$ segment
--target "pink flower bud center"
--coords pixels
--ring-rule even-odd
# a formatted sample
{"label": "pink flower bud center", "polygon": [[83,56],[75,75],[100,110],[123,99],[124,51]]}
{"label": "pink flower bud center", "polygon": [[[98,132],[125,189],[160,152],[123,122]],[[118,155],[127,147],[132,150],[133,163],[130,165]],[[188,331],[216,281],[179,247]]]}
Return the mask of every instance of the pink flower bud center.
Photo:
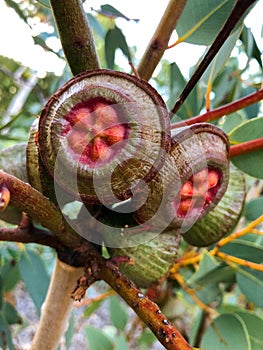
{"label": "pink flower bud center", "polygon": [[183,217],[195,215],[202,212],[213,200],[215,197],[217,192],[220,187],[222,176],[222,174],[220,170],[208,167],[207,169],[203,169],[199,171],[190,177],[181,187],[180,191],[179,196],[175,198],[174,203],[176,210],[176,215],[183,218]]}
{"label": "pink flower bud center", "polygon": [[101,98],[93,98],[85,102],[81,102],[75,105],[64,117],[64,123],[63,136],[65,136],[67,141],[69,152],[74,159],[79,162],[92,168],[98,167],[111,161],[125,145],[123,141],[127,139],[129,135],[129,128],[126,120],[124,114],[118,106],[118,109],[112,104],[104,98],[100,97]]}

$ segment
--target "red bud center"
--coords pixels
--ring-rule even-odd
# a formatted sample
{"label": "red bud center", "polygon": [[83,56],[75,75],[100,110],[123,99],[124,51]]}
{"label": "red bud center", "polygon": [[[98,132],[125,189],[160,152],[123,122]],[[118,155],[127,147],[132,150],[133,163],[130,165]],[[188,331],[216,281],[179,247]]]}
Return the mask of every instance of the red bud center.
{"label": "red bud center", "polygon": [[111,161],[120,151],[125,145],[124,140],[128,138],[129,134],[129,128],[123,112],[120,107],[116,108],[112,103],[103,98],[92,98],[90,100],[76,104],[64,117],[64,125],[63,136],[66,136],[69,151],[76,161],[93,168],[103,165]]}
{"label": "red bud center", "polygon": [[222,173],[219,169],[209,168],[207,169],[203,169],[199,171],[189,178],[182,186],[180,190],[180,196],[176,197],[174,201],[177,216],[182,218],[192,216],[202,212],[214,199],[220,186],[222,177]]}

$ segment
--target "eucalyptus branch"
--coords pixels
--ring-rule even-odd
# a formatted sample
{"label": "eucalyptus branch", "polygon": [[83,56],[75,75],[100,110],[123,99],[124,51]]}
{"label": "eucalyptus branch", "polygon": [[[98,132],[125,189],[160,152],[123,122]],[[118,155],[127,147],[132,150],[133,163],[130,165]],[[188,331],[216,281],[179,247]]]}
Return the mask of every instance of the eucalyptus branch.
{"label": "eucalyptus branch", "polygon": [[81,243],[81,237],[74,233],[74,231],[68,228],[59,209],[46,197],[31,186],[15,177],[0,170],[0,186],[4,185],[9,189],[11,200],[11,204],[18,209],[28,214],[30,218],[40,223],[54,234],[65,245],[72,248],[79,246]]}
{"label": "eucalyptus branch", "polygon": [[101,257],[96,257],[86,270],[86,273],[79,279],[78,284],[72,293],[72,297],[76,300],[81,299],[84,295],[87,288],[97,280],[103,280],[115,290],[119,294],[141,319],[151,330],[164,347],[169,350],[190,350],[192,348],[186,341],[178,330],[171,324],[160,310],[158,306],[146,296],[125,276],[120,272],[118,266],[110,260],[107,260]]}
{"label": "eucalyptus branch", "polygon": [[240,155],[245,154],[256,151],[261,150],[263,150],[263,138],[260,138],[256,139],[240,143],[241,144],[232,145],[230,148],[230,158],[232,158]]}
{"label": "eucalyptus branch", "polygon": [[206,54],[200,63],[188,82],[180,95],[171,111],[172,113],[176,113],[191,92],[194,87],[218,52],[236,25],[248,9],[248,8],[254,4],[257,0],[245,0],[247,1],[240,0],[236,0],[235,4],[230,14],[222,28],[219,32]]}
{"label": "eucalyptus branch", "polygon": [[[117,265],[103,258],[90,242],[84,242],[80,245],[80,238],[73,236],[64,222],[60,212],[49,199],[44,196],[29,185],[14,177],[0,170],[0,186],[5,185],[10,192],[11,200],[11,204],[25,212],[32,218],[39,221],[42,225],[48,228],[64,244],[71,248],[71,251],[77,256],[76,260],[79,266],[87,265],[87,271],[92,271],[89,281],[85,286],[86,290],[93,283],[98,280],[103,280],[109,284],[134,310],[138,315],[154,333],[159,340],[167,349],[180,350],[189,350],[191,348],[177,329],[172,326],[160,311],[158,306],[142,294],[140,290],[135,287],[132,282],[120,273]],[[8,238],[8,235],[12,240],[25,241],[30,241],[33,233],[25,232],[22,227],[10,231],[2,229],[0,232],[0,238]],[[67,298],[68,296],[58,282],[56,270],[53,277],[53,282],[50,287],[50,294],[53,301],[57,291],[60,290],[60,298],[56,300],[56,304],[65,305],[61,301],[61,297]],[[36,349],[35,344],[39,344],[39,340],[44,341],[43,333],[46,327],[46,319],[48,312],[45,306],[41,320],[41,325],[33,343],[32,349]],[[39,240],[48,238],[48,232],[44,238],[42,237],[46,234],[42,231],[35,231],[39,236]],[[72,274],[75,276],[75,267],[71,272],[63,271],[63,276],[68,278]],[[53,242],[55,247],[56,242],[53,236]],[[48,301],[47,305],[50,305],[50,300],[47,296]],[[13,239],[10,237],[13,233]],[[67,304],[70,309],[70,303]],[[63,246],[60,252],[63,251]]]}
{"label": "eucalyptus branch", "polygon": [[146,80],[149,80],[167,48],[169,40],[187,1],[188,0],[170,0],[170,1],[151,40],[138,66],[137,71],[140,77]]}
{"label": "eucalyptus branch", "polygon": [[40,350],[57,349],[62,335],[66,329],[70,313],[73,305],[73,301],[69,296],[69,294],[76,281],[83,272],[83,268],[75,268],[64,263],[57,259],[47,295],[41,314],[40,324],[37,332],[36,333],[31,346],[31,350]]}
{"label": "eucalyptus branch", "polygon": [[23,243],[35,243],[51,247],[57,249],[61,246],[61,242],[57,239],[58,238],[49,231],[42,229],[37,228],[33,226],[25,228],[19,226],[14,228],[5,227],[0,229],[0,241],[18,242]]}
{"label": "eucalyptus branch", "polygon": [[263,89],[261,89],[244,97],[233,102],[227,104],[221,107],[219,107],[211,111],[209,111],[201,115],[177,122],[171,125],[171,129],[173,129],[181,127],[186,125],[190,125],[203,122],[207,122],[215,120],[221,118],[222,116],[230,114],[246,107],[263,99]]}
{"label": "eucalyptus branch", "polygon": [[160,310],[157,304],[151,301],[148,297],[143,295],[125,276],[121,275],[117,269],[109,268],[107,264],[103,266],[105,267],[100,270],[100,274],[103,278],[126,302],[136,313],[152,331],[163,346],[169,350],[190,350],[192,348],[186,341],[178,330],[171,324]]}
{"label": "eucalyptus branch", "polygon": [[81,0],[50,0],[50,2],[62,45],[64,53],[73,74],[75,75],[84,71],[96,69],[100,66],[95,47],[93,35],[83,8]]}

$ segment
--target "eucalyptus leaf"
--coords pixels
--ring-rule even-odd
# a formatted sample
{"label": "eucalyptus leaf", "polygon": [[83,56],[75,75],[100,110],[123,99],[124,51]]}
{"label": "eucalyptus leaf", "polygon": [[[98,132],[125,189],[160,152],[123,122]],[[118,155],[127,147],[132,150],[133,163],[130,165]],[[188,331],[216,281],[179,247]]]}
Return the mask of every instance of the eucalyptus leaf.
{"label": "eucalyptus leaf", "polygon": [[206,276],[209,272],[213,271],[219,267],[220,265],[216,258],[209,254],[209,252],[205,251],[203,255],[199,265],[199,269],[194,273],[188,283],[195,282],[202,280],[204,276]]}
{"label": "eucalyptus leaf", "polygon": [[104,28],[96,18],[96,17],[89,13],[87,13],[87,15],[91,28],[102,38],[106,37],[105,36],[105,30]]}
{"label": "eucalyptus leaf", "polygon": [[123,330],[124,330],[125,327],[128,321],[128,316],[126,311],[123,307],[121,303],[120,299],[117,298],[117,296],[112,296],[110,299],[110,316],[112,324],[118,329]]}
{"label": "eucalyptus leaf", "polygon": [[108,16],[112,18],[122,18],[128,21],[132,20],[136,22],[140,21],[137,19],[132,19],[126,16],[122,13],[119,11],[114,7],[108,4],[105,5],[101,5],[101,11],[98,12],[102,14],[103,15]]}
{"label": "eucalyptus leaf", "polygon": [[111,69],[114,69],[115,53],[117,49],[121,49],[122,53],[126,56],[128,61],[131,61],[131,57],[129,49],[127,44],[126,39],[121,30],[121,29],[116,26],[115,27],[108,30],[105,37],[105,56],[108,68]]}
{"label": "eucalyptus leaf", "polygon": [[89,348],[93,350],[113,350],[114,346],[112,340],[102,331],[91,326],[87,326],[89,327],[85,327],[85,335],[89,345]]}
{"label": "eucalyptus leaf", "polygon": [[[177,64],[174,62],[170,64],[169,89],[169,98],[167,102],[169,108],[171,108],[174,104],[177,98],[185,86],[187,82],[179,68]],[[187,98],[182,106],[177,112],[176,120],[172,120],[171,122],[178,121],[178,117],[182,119],[186,119],[198,114],[202,105],[203,99],[198,96],[198,90],[196,86],[191,93]]]}
{"label": "eucalyptus leaf", "polygon": [[26,158],[26,144],[22,143],[24,144],[18,144],[1,150],[0,153],[0,169],[16,177],[25,182],[27,182]]}
{"label": "eucalyptus leaf", "polygon": [[69,349],[69,348],[72,343],[73,338],[75,333],[75,328],[76,320],[74,315],[72,314],[70,318],[69,319],[68,323],[68,327],[65,333],[65,338],[66,348]]}
{"label": "eucalyptus leaf", "polygon": [[249,241],[240,239],[236,239],[219,249],[221,251],[225,253],[245,260],[249,260],[256,263],[262,263],[263,261],[263,246],[261,246],[254,242]]}
{"label": "eucalyptus leaf", "polygon": [[[239,91],[237,94],[237,90],[239,90],[239,77],[235,73],[238,69],[238,62],[235,57],[231,57],[226,64],[223,70],[220,71],[213,82],[212,89],[215,94],[212,100],[213,107],[218,107],[227,103],[229,103],[240,96]],[[227,120],[229,115],[223,119]]]}
{"label": "eucalyptus leaf", "polygon": [[262,350],[263,348],[263,334],[262,330],[263,328],[263,318],[262,318],[257,315],[253,313],[248,311],[243,310],[241,311],[235,312],[236,314],[240,316],[245,323],[245,324],[247,328],[251,344],[251,350]]}
{"label": "eucalyptus leaf", "polygon": [[189,43],[201,45],[210,45],[218,33],[232,9],[235,1],[233,0],[188,0],[185,7],[181,17],[180,18],[177,25],[176,30],[180,38],[181,37],[192,31],[192,33],[185,41]]}
{"label": "eucalyptus leaf", "polygon": [[202,78],[203,81],[207,84],[209,83],[207,82],[213,82],[220,70],[222,70],[232,51],[240,35],[243,26],[239,26],[227,39],[213,60],[209,65],[206,70]]}
{"label": "eucalyptus leaf", "polygon": [[192,345],[196,344],[198,341],[199,336],[200,332],[200,330],[202,327],[203,322],[205,317],[205,315],[204,311],[200,309],[195,317],[195,321],[192,326],[190,330],[190,332],[189,343]]}
{"label": "eucalyptus leaf", "polygon": [[1,274],[0,272],[0,310],[2,309],[3,303],[3,286]]}
{"label": "eucalyptus leaf", "polygon": [[218,261],[212,256],[208,253],[206,251],[202,257],[198,271],[192,275],[192,277],[188,279],[188,284],[190,288],[196,290],[196,295],[203,303],[208,304],[216,300],[220,297],[220,290],[217,283],[213,283],[213,281],[206,281],[206,283],[202,283],[204,277],[219,266]]}
{"label": "eucalyptus leaf", "polygon": [[48,0],[37,0],[38,2],[39,3],[45,7],[50,8],[50,1]]}
{"label": "eucalyptus leaf", "polygon": [[[8,350],[15,350],[12,340],[12,337],[7,320],[2,310],[0,310],[0,335],[1,333],[0,340],[0,349],[4,349],[8,348]],[[3,340],[4,338],[5,343],[4,345]]]}
{"label": "eucalyptus leaf", "polygon": [[19,268],[20,274],[34,303],[39,314],[40,314],[40,310],[45,298],[49,284],[49,277],[46,270],[44,263],[40,255],[37,254],[29,249],[27,249],[22,252],[19,262]]}
{"label": "eucalyptus leaf", "polygon": [[224,264],[220,264],[219,266],[213,268],[205,274],[201,276],[195,276],[195,282],[199,285],[206,285],[217,284],[222,282],[225,283],[229,282],[233,283],[235,280],[235,271],[229,266],[225,266]]}
{"label": "eucalyptus leaf", "polygon": [[[256,102],[256,103],[251,104],[243,109],[248,119],[251,119],[257,117],[260,110],[260,102]],[[250,86],[243,88],[241,91],[240,98],[256,92],[257,90],[257,89],[251,86]]]}
{"label": "eucalyptus leaf", "polygon": [[83,313],[83,317],[87,318],[99,308],[103,302],[103,300],[96,300],[98,301],[93,301],[89,303],[86,307],[84,312]]}
{"label": "eucalyptus leaf", "polygon": [[122,333],[118,335],[116,339],[116,344],[115,346],[116,350],[129,350],[129,346],[126,339],[125,335]]}
{"label": "eucalyptus leaf", "polygon": [[18,313],[16,309],[13,305],[8,302],[5,302],[3,306],[3,312],[5,315],[6,319],[9,325],[10,324],[15,324],[22,323],[22,319]]}
{"label": "eucalyptus leaf", "polygon": [[235,350],[238,345],[238,350],[251,350],[251,343],[249,337],[248,331],[245,323],[239,315],[235,314],[222,314],[212,322],[214,323],[208,327],[202,339],[201,348],[209,350]]}
{"label": "eucalyptus leaf", "polygon": [[251,30],[251,29],[245,26],[244,25],[242,32],[240,36],[240,40],[241,40],[245,48],[247,55],[249,59],[255,58],[261,67],[262,67],[261,53],[258,47],[257,43]]}
{"label": "eucalyptus leaf", "polygon": [[5,262],[1,268],[0,273],[2,278],[2,282],[3,290],[6,292],[12,290],[16,285],[20,279],[20,275],[17,263],[15,259],[11,259],[11,260]]}
{"label": "eucalyptus leaf", "polygon": [[261,271],[254,270],[250,268],[244,267],[240,268],[238,268],[237,277],[237,282],[240,289],[249,301],[253,302],[256,306],[263,307],[263,300],[262,296],[263,284],[263,272]]}
{"label": "eucalyptus leaf", "polygon": [[220,123],[220,126],[223,131],[228,134],[229,133],[235,128],[239,126],[242,123],[246,121],[246,116],[245,118],[244,114],[239,111],[228,115],[225,117],[223,119]]}
{"label": "eucalyptus leaf", "polygon": [[144,344],[147,348],[148,349],[151,344],[156,340],[156,338],[152,332],[147,328],[145,328],[143,332],[140,336],[138,340],[138,344],[142,345]]}
{"label": "eucalyptus leaf", "polygon": [[[258,117],[246,121],[231,131],[229,135],[230,143],[236,144],[252,140],[259,138],[262,138],[263,122],[263,117]],[[256,150],[258,151],[251,152],[237,156],[231,159],[233,164],[244,172],[254,177],[258,178],[263,179],[263,161],[262,163],[263,155],[263,150]]]}
{"label": "eucalyptus leaf", "polygon": [[246,205],[244,214],[247,220],[251,221],[255,220],[260,216],[263,214],[263,196],[259,196],[261,197],[251,199]]}

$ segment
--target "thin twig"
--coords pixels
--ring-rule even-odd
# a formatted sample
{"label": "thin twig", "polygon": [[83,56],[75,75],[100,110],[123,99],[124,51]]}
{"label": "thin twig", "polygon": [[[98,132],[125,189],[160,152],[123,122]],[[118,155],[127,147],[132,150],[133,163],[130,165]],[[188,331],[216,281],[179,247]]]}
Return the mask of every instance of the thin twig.
{"label": "thin twig", "polygon": [[83,307],[81,306],[86,306],[90,304],[99,302],[103,301],[111,296],[115,295],[117,293],[111,289],[110,290],[106,292],[92,298],[87,298],[75,303],[74,306],[76,308]]}
{"label": "thin twig", "polygon": [[169,40],[174,29],[181,15],[187,0],[170,0],[170,1],[163,15],[155,32],[152,37],[146,50],[138,66],[137,71],[140,77],[146,80],[149,80],[167,48]]}
{"label": "thin twig", "polygon": [[256,263],[240,258],[234,256],[218,251],[217,251],[215,255],[216,256],[222,260],[227,263],[233,263],[240,266],[248,267],[254,270],[263,272],[263,265],[261,264]]}
{"label": "thin twig", "polygon": [[10,192],[11,204],[23,212],[27,213],[29,217],[35,220],[51,231],[64,245],[72,248],[77,247],[81,244],[82,238],[75,233],[72,229],[68,228],[66,223],[60,211],[50,200],[27,183],[24,182],[13,176],[2,171],[0,171],[0,186],[5,185]]}
{"label": "thin twig", "polygon": [[35,243],[51,247],[57,249],[61,246],[61,242],[49,231],[31,226],[33,227],[27,228],[23,228],[19,227],[11,228],[8,227],[0,228],[0,241],[18,242],[23,243]]}
{"label": "thin twig", "polygon": [[232,234],[220,240],[216,245],[216,246],[210,253],[214,254],[213,252],[214,250],[218,250],[223,246],[224,246],[230,242],[247,234],[251,232],[256,226],[260,225],[263,221],[263,215],[262,215],[253,221],[240,231],[232,233]]}
{"label": "thin twig", "polygon": [[203,122],[207,122],[215,120],[221,118],[222,116],[230,114],[242,109],[254,103],[261,101],[263,98],[263,89],[261,89],[257,91],[239,99],[233,102],[227,104],[223,106],[217,108],[211,111],[209,111],[201,115],[177,122],[171,125],[171,129],[173,129],[181,127],[186,125],[190,125]]}
{"label": "thin twig", "polygon": [[89,267],[86,269],[86,273],[80,278],[78,283],[71,296],[76,300],[81,299],[84,295],[87,288],[97,280],[103,280],[115,290],[126,302],[152,331],[164,347],[169,350],[190,350],[192,348],[186,341],[178,330],[171,324],[160,310],[158,306],[146,296],[125,276],[120,272],[118,266],[112,262],[101,257],[96,257],[96,260],[90,261]]}
{"label": "thin twig", "polygon": [[202,302],[197,296],[194,290],[188,287],[187,283],[186,283],[181,274],[177,273],[175,273],[170,275],[171,278],[176,280],[185,291],[185,292],[191,296],[191,297],[196,303],[206,314],[211,315],[217,316],[218,314],[215,310]]}
{"label": "thin twig", "polygon": [[232,145],[230,148],[230,158],[245,154],[259,150],[262,150],[263,148],[263,138],[260,138],[256,139],[240,143],[241,144]]}
{"label": "thin twig", "polygon": [[180,95],[171,111],[172,113],[176,113],[191,92],[194,87],[203,74],[226,40],[236,25],[250,6],[258,0],[245,0],[247,1],[240,0],[236,0],[235,4],[230,14],[222,28],[219,32],[214,41],[207,52],[188,82]]}

